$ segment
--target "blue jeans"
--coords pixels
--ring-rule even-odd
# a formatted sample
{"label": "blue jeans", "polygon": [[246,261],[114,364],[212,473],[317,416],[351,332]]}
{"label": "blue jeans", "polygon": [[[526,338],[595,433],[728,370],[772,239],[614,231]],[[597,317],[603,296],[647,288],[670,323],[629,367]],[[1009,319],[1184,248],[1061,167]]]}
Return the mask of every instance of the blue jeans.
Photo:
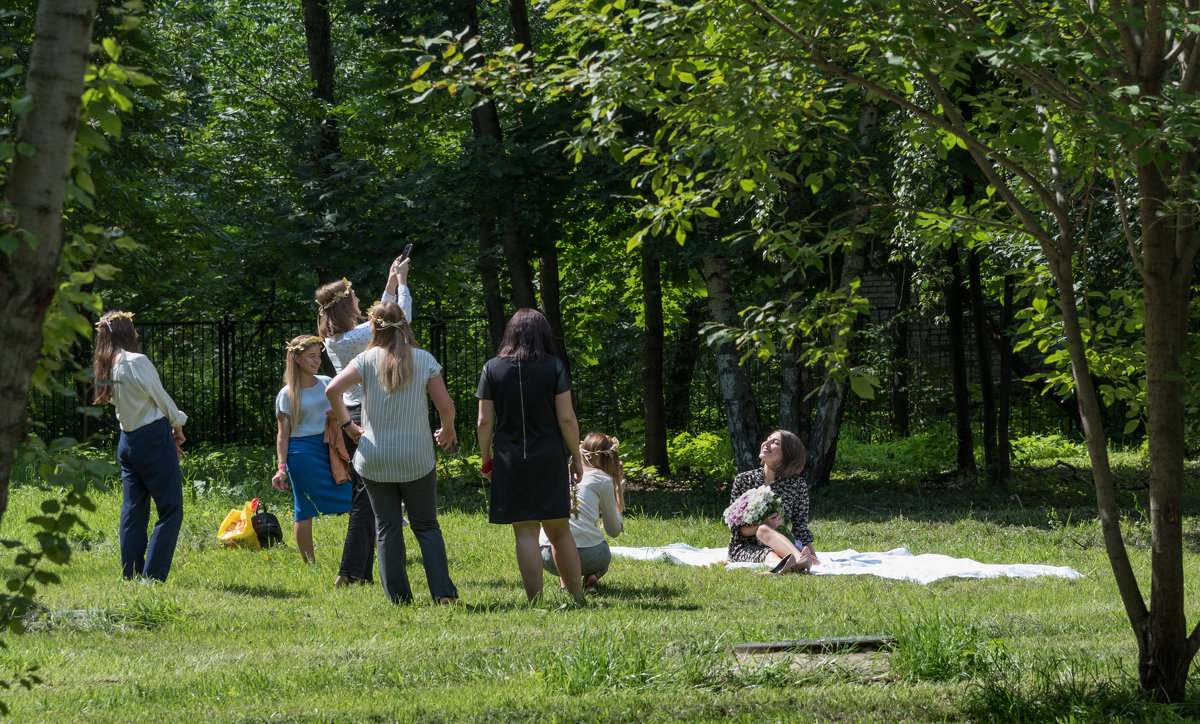
{"label": "blue jeans", "polygon": [[[161,581],[167,580],[182,520],[182,480],[176,446],[170,424],[164,417],[131,432],[121,431],[118,449],[118,459],[122,472],[123,502],[119,526],[120,550],[123,576],[127,579],[143,576]],[[147,532],[151,500],[155,504],[158,519],[149,538]]]}

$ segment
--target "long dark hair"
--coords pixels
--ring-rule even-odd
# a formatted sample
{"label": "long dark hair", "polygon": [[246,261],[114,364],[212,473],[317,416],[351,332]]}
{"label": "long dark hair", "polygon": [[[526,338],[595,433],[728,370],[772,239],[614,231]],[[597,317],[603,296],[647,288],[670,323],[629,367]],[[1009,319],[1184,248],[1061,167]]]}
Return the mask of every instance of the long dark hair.
{"label": "long dark hair", "polygon": [[97,331],[93,362],[94,393],[93,404],[102,405],[112,401],[112,372],[118,354],[123,351],[140,353],[136,331],[131,319],[132,314],[116,311],[110,311],[102,316],[97,325]]}
{"label": "long dark hair", "polygon": [[805,445],[799,437],[790,431],[779,429],[770,434],[780,434],[780,449],[782,454],[779,468],[775,471],[775,475],[781,479],[800,474],[805,466],[807,453]]}
{"label": "long dark hair", "polygon": [[552,343],[552,330],[544,315],[538,309],[522,308],[515,313],[507,324],[497,357],[518,359],[522,361],[546,361],[555,358]]}

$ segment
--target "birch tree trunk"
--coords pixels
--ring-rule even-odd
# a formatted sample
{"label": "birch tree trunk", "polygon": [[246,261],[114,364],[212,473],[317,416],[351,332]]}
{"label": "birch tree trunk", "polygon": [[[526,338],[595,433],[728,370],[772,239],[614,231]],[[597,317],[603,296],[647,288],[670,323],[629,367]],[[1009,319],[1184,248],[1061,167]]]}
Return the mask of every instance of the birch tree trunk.
{"label": "birch tree trunk", "polygon": [[39,3],[24,93],[33,100],[31,109],[21,118],[15,142],[34,147],[31,157],[17,153],[5,184],[0,209],[0,235],[15,235],[19,246],[10,253],[0,252],[0,335],[5,341],[0,357],[0,521],[6,509],[15,448],[25,433],[25,405],[43,341],[43,321],[55,294],[57,270],[63,242],[63,205],[79,115],[89,45],[97,6],[96,0],[49,0]]}
{"label": "birch tree trunk", "polygon": [[[739,472],[759,466],[758,449],[762,436],[754,394],[747,372],[740,362],[740,355],[732,342],[725,342],[715,347],[719,383],[726,410],[727,423]],[[722,257],[711,256],[704,259],[703,272],[708,296],[710,313],[716,323],[732,327],[737,324],[728,261]]]}
{"label": "birch tree trunk", "polygon": [[[836,453],[849,382],[836,380],[827,373],[820,389],[811,432],[808,441],[808,485],[812,490],[828,483],[836,458]],[[869,101],[864,93],[860,104],[856,138],[858,147],[865,153],[874,146],[874,138],[880,115],[880,105]],[[848,289],[852,282],[861,279],[867,258],[867,244],[860,239],[845,252],[838,289]],[[870,215],[867,196],[859,191],[851,196],[851,205],[856,208],[850,217],[850,226],[855,229],[864,229]],[[845,346],[840,340],[834,339],[831,346]],[[837,333],[843,338],[847,333]]]}

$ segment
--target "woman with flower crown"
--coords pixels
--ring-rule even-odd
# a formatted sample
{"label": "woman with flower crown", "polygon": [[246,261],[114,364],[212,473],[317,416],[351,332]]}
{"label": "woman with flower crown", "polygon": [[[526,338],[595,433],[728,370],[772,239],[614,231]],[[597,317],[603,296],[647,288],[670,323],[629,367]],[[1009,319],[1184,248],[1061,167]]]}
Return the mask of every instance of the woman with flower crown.
{"label": "woman with flower crown", "polygon": [[[571,486],[572,509],[568,519],[571,533],[577,547],[584,589],[589,594],[598,594],[598,581],[608,570],[611,560],[611,551],[604,534],[615,539],[623,532],[626,482],[618,448],[620,441],[599,431],[591,431],[584,437],[579,449],[583,472],[579,481]],[[544,531],[538,534],[544,570],[553,575],[559,574],[554,558],[550,539]]]}
{"label": "woman with flower crown", "polygon": [[[118,525],[123,578],[165,581],[170,569],[182,520],[182,479],[179,463],[179,447],[186,441],[182,429],[188,418],[177,407],[162,385],[156,369],[146,356],[140,353],[131,312],[112,311],[103,315],[98,323],[93,365],[95,388],[93,402],[98,405],[113,403],[121,431],[118,447],[124,501]],[[150,501],[155,505],[158,516],[152,534],[147,538]]]}
{"label": "woman with flower crown", "polygon": [[[319,307],[317,322],[319,334],[324,338],[325,351],[336,373],[340,373],[348,362],[367,349],[371,338],[371,326],[362,312],[360,302],[349,281],[344,279],[323,285],[315,291],[315,300]],[[341,560],[335,586],[372,581],[375,549],[375,517],[364,482],[351,465],[352,500]],[[409,259],[403,255],[392,262],[382,297],[382,301],[398,301],[407,319],[412,319],[412,298],[406,282],[409,269]],[[356,385],[342,395],[351,420],[361,425],[361,385]],[[346,434],[344,438],[349,457],[354,457],[355,442]]]}
{"label": "woman with flower crown", "polygon": [[[437,517],[437,487],[434,442],[449,451],[458,444],[454,424],[455,409],[440,372],[442,367],[430,353],[417,347],[404,311],[394,302],[384,301],[373,306],[367,317],[372,330],[370,347],[350,361],[325,390],[335,419],[357,444],[352,464],[365,483],[375,515],[380,575],[385,594],[394,602],[410,602],[414,599],[407,574],[402,505],[407,509],[410,526],[418,542],[430,592],[435,601],[444,604],[457,602],[458,593],[449,575],[445,544]],[[342,395],[357,385],[362,386],[362,427],[351,420]],[[431,437],[428,425],[428,404],[431,399],[440,417],[440,426]]]}
{"label": "woman with flower crown", "polygon": [[294,532],[297,546],[304,561],[312,563],[315,559],[312,531],[312,518],[324,514],[339,514],[348,512],[351,507],[352,487],[334,479],[328,446],[325,441],[326,415],[330,408],[324,392],[331,378],[317,374],[321,363],[322,339],[313,335],[303,335],[295,338],[288,344],[284,375],[285,385],[276,396],[277,436],[276,447],[278,466],[271,483],[276,489],[285,490],[291,487],[294,503]]}
{"label": "woman with flower crown", "polygon": [[[775,430],[760,446],[759,458],[762,462],[762,467],[739,473],[734,480],[731,493],[731,504],[752,489],[767,486],[781,501],[791,527],[789,536],[778,530],[785,523],[782,515],[773,512],[758,524],[731,526],[731,537],[728,549],[728,560],[735,562],[766,562],[774,573],[797,573],[806,571],[818,562],[813,546],[814,539],[808,527],[809,513],[809,499],[807,482],[802,472],[805,464],[806,451],[802,441],[794,434],[785,430]],[[796,548],[798,541],[804,548]]]}

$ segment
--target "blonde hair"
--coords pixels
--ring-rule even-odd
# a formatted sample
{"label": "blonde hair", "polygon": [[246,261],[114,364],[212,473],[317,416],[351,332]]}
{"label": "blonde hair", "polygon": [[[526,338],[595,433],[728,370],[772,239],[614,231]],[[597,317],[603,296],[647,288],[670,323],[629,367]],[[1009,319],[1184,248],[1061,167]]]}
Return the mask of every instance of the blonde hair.
{"label": "blonde hair", "polygon": [[616,480],[619,476],[620,468],[618,448],[619,440],[597,431],[590,431],[580,445],[580,451],[583,463],[589,467],[600,470]]}
{"label": "blonde hair", "polygon": [[315,293],[315,301],[320,306],[317,323],[318,332],[322,337],[329,338],[352,329],[365,318],[356,307],[351,283],[344,278],[337,281],[326,284],[318,288]]}
{"label": "blonde hair", "polygon": [[294,338],[288,343],[284,374],[284,380],[288,390],[290,423],[293,427],[298,424],[301,413],[302,391],[300,384],[300,372],[298,364],[298,357],[315,345],[324,346],[319,338],[312,335],[301,335]]}
{"label": "blonde hair", "polygon": [[382,301],[374,305],[368,313],[368,321],[371,326],[372,334],[368,349],[375,347],[382,347],[386,354],[381,377],[384,390],[390,394],[406,384],[412,379],[414,366],[412,350],[416,342],[403,310],[396,302]]}
{"label": "blonde hair", "polygon": [[117,311],[110,311],[102,316],[96,326],[97,331],[93,362],[93,377],[94,383],[93,404],[102,405],[112,401],[112,371],[119,353],[123,351],[139,353],[136,331],[131,319],[132,313]]}

